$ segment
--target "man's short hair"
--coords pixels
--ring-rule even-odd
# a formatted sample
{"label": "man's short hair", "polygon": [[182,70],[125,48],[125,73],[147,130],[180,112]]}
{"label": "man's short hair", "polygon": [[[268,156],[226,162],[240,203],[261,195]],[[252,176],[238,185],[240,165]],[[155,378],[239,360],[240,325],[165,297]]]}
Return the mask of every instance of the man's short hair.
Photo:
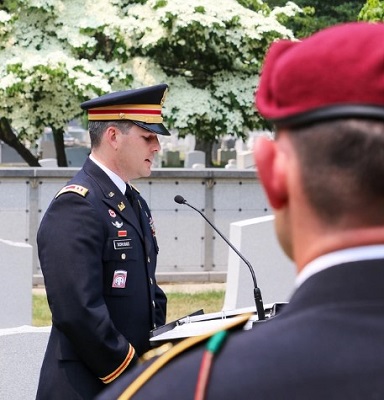
{"label": "man's short hair", "polygon": [[115,127],[122,131],[123,133],[127,133],[131,128],[135,124],[129,120],[122,121],[88,121],[88,127],[91,143],[91,148],[96,148],[100,145],[102,136],[105,131],[110,127]]}
{"label": "man's short hair", "polygon": [[343,216],[351,213],[364,218],[366,222],[372,225],[380,225],[384,223],[384,122],[361,119],[339,119],[297,128],[292,128],[288,131],[298,155],[301,166],[302,182],[305,194],[317,213],[330,223],[342,223]]}

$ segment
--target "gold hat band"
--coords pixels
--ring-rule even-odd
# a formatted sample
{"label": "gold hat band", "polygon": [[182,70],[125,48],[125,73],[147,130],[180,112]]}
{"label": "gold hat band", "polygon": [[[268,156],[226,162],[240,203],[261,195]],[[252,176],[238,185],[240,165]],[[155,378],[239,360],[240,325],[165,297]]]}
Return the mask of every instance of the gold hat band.
{"label": "gold hat band", "polygon": [[120,105],[101,107],[93,108],[88,110],[88,120],[129,120],[140,121],[146,123],[162,123],[163,119],[161,115],[161,105],[155,105],[152,104],[148,105]]}

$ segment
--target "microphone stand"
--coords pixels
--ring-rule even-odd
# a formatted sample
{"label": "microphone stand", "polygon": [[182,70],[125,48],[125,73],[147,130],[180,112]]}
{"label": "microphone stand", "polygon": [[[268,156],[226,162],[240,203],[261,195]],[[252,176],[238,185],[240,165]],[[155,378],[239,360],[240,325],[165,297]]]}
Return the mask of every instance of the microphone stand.
{"label": "microphone stand", "polygon": [[198,212],[205,220],[221,237],[228,245],[240,258],[246,264],[250,271],[252,278],[254,286],[254,298],[258,319],[259,320],[265,320],[265,312],[263,304],[261,292],[257,284],[256,277],[253,268],[248,260],[246,260],[242,254],[229,242],[226,238],[207,218],[202,212],[193,206],[188,203],[182,196],[178,195],[173,200],[179,204],[184,204],[188,206]]}

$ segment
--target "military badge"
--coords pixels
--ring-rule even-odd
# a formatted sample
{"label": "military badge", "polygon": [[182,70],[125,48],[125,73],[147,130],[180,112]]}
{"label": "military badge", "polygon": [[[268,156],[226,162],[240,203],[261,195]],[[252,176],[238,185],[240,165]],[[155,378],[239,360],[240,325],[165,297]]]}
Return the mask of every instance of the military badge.
{"label": "military badge", "polygon": [[112,287],[115,288],[125,288],[127,273],[127,271],[121,270],[116,270],[115,269],[112,283]]}
{"label": "military badge", "polygon": [[80,195],[83,197],[85,197],[89,191],[88,189],[82,186],[74,184],[70,185],[69,185],[63,188],[56,194],[55,198],[59,197],[61,194],[66,193],[75,193]]}
{"label": "military badge", "polygon": [[152,217],[150,218],[149,219],[149,223],[151,230],[153,236],[156,236],[156,232],[154,222]]}

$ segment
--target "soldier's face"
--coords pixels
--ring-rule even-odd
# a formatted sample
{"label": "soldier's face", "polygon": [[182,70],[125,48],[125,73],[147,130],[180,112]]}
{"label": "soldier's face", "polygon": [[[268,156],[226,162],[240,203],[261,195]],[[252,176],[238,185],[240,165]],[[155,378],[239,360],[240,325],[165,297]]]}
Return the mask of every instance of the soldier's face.
{"label": "soldier's face", "polygon": [[126,181],[143,177],[148,177],[151,173],[151,169],[155,155],[161,148],[157,135],[146,130],[134,124],[127,133],[119,135],[118,142],[117,153],[119,169],[124,176]]}

